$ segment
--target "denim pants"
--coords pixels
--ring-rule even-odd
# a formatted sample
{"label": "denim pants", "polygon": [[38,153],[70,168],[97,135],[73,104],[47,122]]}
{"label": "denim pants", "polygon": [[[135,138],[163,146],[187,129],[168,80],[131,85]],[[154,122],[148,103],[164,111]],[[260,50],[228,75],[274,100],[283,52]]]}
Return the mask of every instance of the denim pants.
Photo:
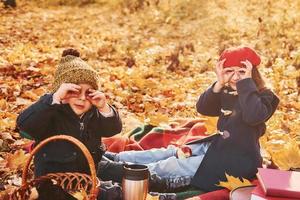
{"label": "denim pants", "polygon": [[170,145],[166,148],[161,148],[153,149],[142,151],[129,151],[121,152],[116,155],[115,161],[121,161],[134,163],[139,164],[143,164],[149,167],[150,174],[156,174],[162,178],[177,177],[193,177],[197,170],[204,157],[207,150],[211,142],[206,143],[202,143],[187,145],[192,151],[192,156],[187,158],[179,159],[176,157],[177,147]]}

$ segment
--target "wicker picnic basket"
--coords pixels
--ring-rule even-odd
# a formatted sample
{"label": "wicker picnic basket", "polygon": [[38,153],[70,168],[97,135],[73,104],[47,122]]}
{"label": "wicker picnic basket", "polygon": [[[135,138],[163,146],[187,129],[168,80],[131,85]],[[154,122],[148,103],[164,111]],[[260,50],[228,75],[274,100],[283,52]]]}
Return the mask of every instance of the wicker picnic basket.
{"label": "wicker picnic basket", "polygon": [[[30,154],[28,159],[23,169],[22,176],[22,186],[13,192],[10,196],[10,200],[26,200],[30,198],[31,189],[37,185],[40,182],[47,179],[52,180],[58,185],[68,192],[73,192],[77,191],[82,190],[86,191],[90,200],[95,200],[99,192],[99,188],[100,182],[96,175],[95,163],[90,153],[86,147],[80,141],[73,137],[65,135],[57,135],[46,139],[39,143],[33,150]],[[81,149],[88,162],[91,174],[91,175],[76,172],[72,173],[68,172],[69,173],[50,173],[44,176],[38,177],[34,179],[29,182],[27,180],[28,169],[32,160],[33,156],[46,144],[50,142],[57,140],[65,140],[70,142],[74,144]]]}

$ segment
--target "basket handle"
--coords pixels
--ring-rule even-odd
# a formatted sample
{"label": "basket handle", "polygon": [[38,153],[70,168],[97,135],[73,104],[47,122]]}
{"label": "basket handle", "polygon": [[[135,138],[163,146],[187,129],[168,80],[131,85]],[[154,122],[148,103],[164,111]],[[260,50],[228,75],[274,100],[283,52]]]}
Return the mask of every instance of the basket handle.
{"label": "basket handle", "polygon": [[50,137],[42,141],[32,150],[26,163],[23,169],[22,176],[22,185],[26,185],[27,181],[28,169],[34,155],[46,144],[52,141],[57,140],[66,140],[76,145],[82,151],[88,162],[89,167],[90,169],[92,182],[91,195],[90,199],[95,199],[98,193],[97,184],[97,179],[96,175],[95,164],[93,159],[89,151],[84,144],[77,139],[71,136],[65,135],[57,135]]}

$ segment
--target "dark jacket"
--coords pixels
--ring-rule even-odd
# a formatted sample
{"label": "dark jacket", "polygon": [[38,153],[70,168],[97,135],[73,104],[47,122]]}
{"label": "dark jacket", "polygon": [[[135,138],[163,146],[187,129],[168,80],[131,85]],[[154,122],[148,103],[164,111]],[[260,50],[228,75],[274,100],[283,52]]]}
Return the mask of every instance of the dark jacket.
{"label": "dark jacket", "polygon": [[[120,132],[122,128],[122,124],[117,112],[114,108],[114,117],[106,117],[102,116],[98,109],[94,106],[80,118],[76,115],[68,104],[51,104],[53,99],[51,94],[46,94],[40,98],[38,102],[35,103],[21,113],[17,119],[17,128],[19,129],[21,136],[27,137],[31,137],[37,141],[37,143],[50,136],[62,134],[72,136],[81,141],[89,150],[92,155],[96,165],[100,160],[102,155],[101,144],[101,137],[107,137],[112,136]],[[36,176],[43,175],[52,172],[67,172],[65,171],[89,173],[89,168],[83,153],[73,144],[67,141],[55,141],[47,144],[37,153],[34,159]]]}
{"label": "dark jacket", "polygon": [[248,78],[237,82],[237,89],[238,95],[232,94],[233,90],[230,88],[223,88],[220,93],[214,93],[211,87],[201,95],[196,105],[198,112],[204,115],[211,116],[219,116],[217,127],[220,134],[212,138],[210,146],[192,181],[192,185],[203,190],[212,191],[221,188],[215,185],[222,181],[226,181],[225,173],[232,176],[250,179],[255,177],[257,170],[262,164],[262,160],[260,152],[259,138],[265,133],[266,129],[265,123],[272,115],[275,111],[279,103],[279,99],[269,90],[265,90],[261,92],[258,91],[253,79]]}

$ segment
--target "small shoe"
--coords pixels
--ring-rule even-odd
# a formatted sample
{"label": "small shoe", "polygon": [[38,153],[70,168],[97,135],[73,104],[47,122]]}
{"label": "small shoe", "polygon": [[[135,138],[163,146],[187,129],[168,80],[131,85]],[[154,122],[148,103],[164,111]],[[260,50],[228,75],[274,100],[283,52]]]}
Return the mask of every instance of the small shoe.
{"label": "small shoe", "polygon": [[151,196],[158,197],[158,200],[176,200],[176,193],[165,193],[153,192],[149,192],[149,193]]}
{"label": "small shoe", "polygon": [[193,177],[187,176],[184,176],[180,177],[171,177],[166,179],[166,183],[168,191],[173,191],[190,185],[192,178]]}
{"label": "small shoe", "polygon": [[166,192],[167,188],[166,179],[161,178],[161,177],[156,174],[151,174],[149,180],[149,190],[153,192]]}
{"label": "small shoe", "polygon": [[118,162],[112,161],[108,159],[104,159],[104,157],[102,157],[102,160],[98,163],[97,172],[97,177],[104,181],[108,181],[111,180],[115,182],[121,183],[124,175],[124,166],[125,164],[121,162]]}
{"label": "small shoe", "polygon": [[112,161],[116,161],[115,160],[117,153],[106,151],[103,156],[107,158]]}

